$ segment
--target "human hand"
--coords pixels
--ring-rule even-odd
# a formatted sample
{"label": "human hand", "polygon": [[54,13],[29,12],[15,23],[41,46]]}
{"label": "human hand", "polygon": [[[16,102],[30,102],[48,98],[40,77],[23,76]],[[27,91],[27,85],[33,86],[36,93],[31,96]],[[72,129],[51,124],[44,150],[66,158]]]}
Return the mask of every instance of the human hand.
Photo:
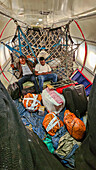
{"label": "human hand", "polygon": [[14,64],[10,64],[11,67],[14,68]]}

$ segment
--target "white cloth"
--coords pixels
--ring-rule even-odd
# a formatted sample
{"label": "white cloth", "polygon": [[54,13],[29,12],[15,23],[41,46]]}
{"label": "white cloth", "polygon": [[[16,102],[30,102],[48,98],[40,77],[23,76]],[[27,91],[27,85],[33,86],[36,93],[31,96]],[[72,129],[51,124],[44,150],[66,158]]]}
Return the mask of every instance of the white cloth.
{"label": "white cloth", "polygon": [[32,74],[32,73],[30,69],[27,64],[26,62],[24,65],[22,63],[21,65],[23,73],[23,76]]}
{"label": "white cloth", "polygon": [[50,72],[51,71],[51,67],[47,64],[45,62],[45,65],[43,67],[39,62],[35,67],[35,71],[38,71],[38,73],[46,72]]}

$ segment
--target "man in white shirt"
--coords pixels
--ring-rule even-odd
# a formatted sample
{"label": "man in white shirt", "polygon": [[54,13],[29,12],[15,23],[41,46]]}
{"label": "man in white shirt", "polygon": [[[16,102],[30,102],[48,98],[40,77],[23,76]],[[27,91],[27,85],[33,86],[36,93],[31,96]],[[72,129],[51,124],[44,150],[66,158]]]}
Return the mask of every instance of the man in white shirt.
{"label": "man in white shirt", "polygon": [[57,82],[57,74],[53,73],[51,73],[51,69],[49,65],[45,63],[45,61],[44,57],[40,57],[39,61],[41,62],[39,63],[35,66],[35,75],[38,76],[39,84],[40,91],[41,93],[43,89],[43,85],[44,81],[47,81],[52,80],[53,82]]}
{"label": "man in white shirt", "polygon": [[34,83],[34,85],[37,95],[39,93],[39,89],[36,79],[35,75],[33,73],[33,67],[34,65],[31,61],[27,60],[22,56],[20,56],[19,63],[18,62],[17,67],[18,69],[20,74],[20,78],[18,82],[18,86],[19,84],[21,94],[22,94],[23,84],[28,81],[30,81]]}

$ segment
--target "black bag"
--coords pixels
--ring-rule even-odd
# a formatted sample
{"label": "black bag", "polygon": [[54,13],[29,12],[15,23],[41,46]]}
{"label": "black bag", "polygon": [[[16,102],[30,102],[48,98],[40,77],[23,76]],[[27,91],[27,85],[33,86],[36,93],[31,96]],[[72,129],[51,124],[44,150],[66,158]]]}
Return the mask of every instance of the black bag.
{"label": "black bag", "polygon": [[18,98],[19,98],[20,90],[19,91],[19,86],[17,82],[13,82],[15,83],[9,85],[7,89],[8,92],[12,98],[14,100]]}
{"label": "black bag", "polygon": [[28,93],[34,93],[35,94],[36,93],[35,88],[36,87],[33,86],[26,88],[22,90],[22,94],[23,96],[27,94]]}
{"label": "black bag", "polygon": [[70,110],[70,112],[74,113],[76,116],[80,118],[81,117],[86,113],[87,109],[87,102],[88,104],[87,99],[87,97],[85,91],[84,85],[83,84],[79,84],[81,85],[71,86],[67,88],[63,89],[63,94],[65,98],[66,103],[65,104],[66,109]]}

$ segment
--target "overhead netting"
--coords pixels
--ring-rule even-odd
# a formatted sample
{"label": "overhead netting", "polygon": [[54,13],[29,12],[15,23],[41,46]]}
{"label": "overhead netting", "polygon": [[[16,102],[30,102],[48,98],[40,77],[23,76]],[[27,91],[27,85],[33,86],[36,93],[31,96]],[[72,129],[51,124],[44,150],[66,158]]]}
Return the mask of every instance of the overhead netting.
{"label": "overhead netting", "polygon": [[[23,55],[33,62],[34,62],[32,58],[28,58],[30,57],[28,56],[32,56],[36,57],[37,61],[39,61],[39,57],[41,56],[45,57],[46,63],[48,63],[51,67],[53,71],[54,72],[62,78],[66,76],[69,78],[73,71],[73,67],[74,53],[78,47],[78,45],[74,45],[73,41],[68,30],[68,26],[67,26],[51,29],[33,28],[21,29],[21,28],[18,24],[17,28],[16,33],[12,41],[12,46],[10,47],[7,43],[6,45],[12,53],[12,61],[15,65],[17,61],[18,63],[19,56],[22,55]],[[18,70],[15,70],[14,73],[17,78],[19,73]]]}

